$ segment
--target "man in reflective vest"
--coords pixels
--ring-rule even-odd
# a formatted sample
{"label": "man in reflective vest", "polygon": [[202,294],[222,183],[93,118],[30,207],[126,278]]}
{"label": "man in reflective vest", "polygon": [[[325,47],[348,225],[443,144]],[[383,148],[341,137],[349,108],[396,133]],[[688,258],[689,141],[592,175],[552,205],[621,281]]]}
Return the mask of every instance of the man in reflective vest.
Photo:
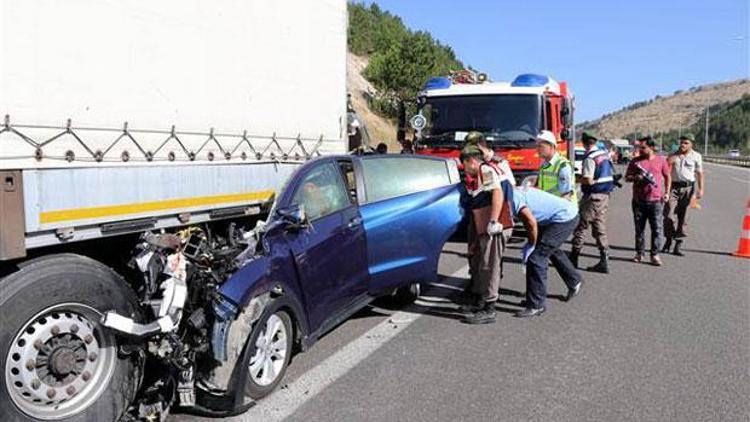
{"label": "man in reflective vest", "polygon": [[614,188],[614,168],[607,150],[597,148],[597,138],[585,132],[582,137],[582,141],[586,150],[582,163],[581,176],[581,185],[583,196],[579,204],[580,216],[579,223],[573,235],[571,257],[571,261],[578,269],[578,259],[583,246],[585,233],[590,226],[600,252],[600,261],[595,265],[587,269],[591,271],[608,273],[609,248],[606,231],[606,215],[608,210],[609,194]]}
{"label": "man in reflective vest", "polygon": [[536,138],[538,156],[544,160],[540,168],[537,183],[537,187],[546,192],[565,199],[577,204],[577,198],[573,174],[574,176],[573,166],[570,161],[558,153],[556,147],[557,141],[554,134],[544,129]]}

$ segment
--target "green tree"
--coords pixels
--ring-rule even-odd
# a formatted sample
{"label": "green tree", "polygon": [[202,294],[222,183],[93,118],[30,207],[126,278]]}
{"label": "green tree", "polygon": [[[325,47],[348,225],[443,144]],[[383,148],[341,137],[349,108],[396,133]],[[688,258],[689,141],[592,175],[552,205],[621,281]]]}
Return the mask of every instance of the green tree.
{"label": "green tree", "polygon": [[368,7],[360,3],[349,3],[349,48],[354,54],[370,55],[370,62],[363,75],[375,86],[378,92],[373,105],[375,110],[382,114],[392,117],[396,115],[399,102],[410,102],[414,100],[417,93],[426,80],[433,76],[447,75],[449,71],[464,68],[457,59],[453,50],[434,39],[429,32],[421,31],[410,31],[403,23],[399,17],[383,11],[374,3]]}

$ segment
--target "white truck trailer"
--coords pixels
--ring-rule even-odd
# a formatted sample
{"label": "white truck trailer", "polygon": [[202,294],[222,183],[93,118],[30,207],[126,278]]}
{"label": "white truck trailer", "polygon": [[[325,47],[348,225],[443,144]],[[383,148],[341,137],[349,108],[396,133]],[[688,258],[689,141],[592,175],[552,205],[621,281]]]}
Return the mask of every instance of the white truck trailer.
{"label": "white truck trailer", "polygon": [[[212,225],[261,213],[288,176],[302,161],[325,154],[346,152],[346,51],[347,13],[345,0],[293,1],[229,0],[218,3],[198,0],[118,1],[71,0],[65,1],[0,1],[0,278],[0,326],[0,365],[6,373],[0,380],[0,420],[102,420],[119,413],[132,397],[117,396],[138,384],[137,375],[122,375],[122,351],[115,350],[120,340],[101,332],[98,319],[106,309],[97,301],[103,292],[78,292],[80,300],[59,299],[56,288],[81,289],[73,278],[121,279],[117,264],[125,260],[138,233],[197,224]],[[76,371],[74,346],[100,360],[88,362],[85,371]],[[42,315],[55,315],[66,324],[45,325]],[[119,299],[117,287],[100,280],[107,294]],[[78,333],[61,330],[60,325],[75,325]],[[37,335],[29,340],[18,337],[21,331]],[[127,313],[130,304],[115,304]],[[19,361],[35,355],[37,360]]]}

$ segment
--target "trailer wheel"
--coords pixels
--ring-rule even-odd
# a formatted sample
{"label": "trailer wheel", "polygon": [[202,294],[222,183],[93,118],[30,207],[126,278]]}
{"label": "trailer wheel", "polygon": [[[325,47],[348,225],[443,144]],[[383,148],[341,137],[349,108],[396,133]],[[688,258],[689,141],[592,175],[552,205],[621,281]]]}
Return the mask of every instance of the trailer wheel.
{"label": "trailer wheel", "polygon": [[112,270],[97,261],[81,256],[66,254],[30,264],[0,281],[0,366],[4,372],[0,385],[0,421],[112,421],[119,420],[134,397],[141,378],[140,362],[131,357],[118,354],[117,338],[98,323],[102,314],[111,309],[125,315],[138,316],[135,297],[123,279]]}
{"label": "trailer wheel", "polygon": [[246,346],[243,361],[243,369],[240,373],[245,375],[245,394],[254,399],[259,399],[271,393],[283,378],[291,358],[294,341],[294,332],[291,318],[285,310],[279,308],[278,303],[271,302],[261,317],[255,324]]}

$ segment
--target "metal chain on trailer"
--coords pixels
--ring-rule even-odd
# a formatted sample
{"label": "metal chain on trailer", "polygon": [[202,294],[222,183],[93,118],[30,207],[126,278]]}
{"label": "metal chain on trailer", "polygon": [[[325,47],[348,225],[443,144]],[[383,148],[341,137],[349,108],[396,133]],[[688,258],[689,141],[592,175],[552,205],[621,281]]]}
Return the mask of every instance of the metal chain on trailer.
{"label": "metal chain on trailer", "polygon": [[[11,125],[9,114],[5,116],[4,122],[0,130],[0,135],[7,133],[15,135],[35,149],[32,156],[20,156],[6,157],[0,156],[0,160],[32,158],[39,162],[45,159],[72,161],[93,161],[97,162],[114,161],[128,162],[133,161],[155,162],[164,161],[180,161],[174,151],[169,151],[165,159],[157,159],[157,154],[170,142],[176,143],[189,161],[196,161],[200,153],[210,144],[215,144],[224,159],[228,161],[237,158],[244,160],[303,161],[322,155],[319,150],[325,141],[323,134],[318,138],[304,138],[299,134],[295,137],[267,136],[248,135],[246,130],[242,135],[230,134],[217,134],[212,127],[208,133],[192,132],[178,132],[173,124],[170,131],[150,130],[130,130],[126,121],[122,129],[100,128],[74,128],[69,118],[64,127],[33,125]],[[46,155],[44,149],[67,136],[72,137],[85,151],[87,156],[78,158],[72,150],[67,150],[63,156]],[[83,132],[119,132],[118,136],[105,148],[95,148],[85,142]],[[154,151],[144,149],[137,139],[138,134],[163,134],[168,135]],[[48,139],[38,142],[18,129],[62,130]],[[123,150],[118,159],[107,159],[108,153],[121,141],[132,143],[138,156],[134,156],[127,150]],[[188,149],[179,137],[179,136],[206,136],[205,140],[196,151]],[[234,148],[224,148],[217,138],[240,138]],[[278,140],[294,141],[293,145],[285,152]],[[244,144],[248,145],[251,155],[243,150],[239,156],[235,154]],[[263,148],[257,148],[251,140],[258,142],[262,140],[268,141]],[[214,161],[216,157],[210,150],[206,155],[207,161]],[[307,149],[305,143],[313,146]]]}

